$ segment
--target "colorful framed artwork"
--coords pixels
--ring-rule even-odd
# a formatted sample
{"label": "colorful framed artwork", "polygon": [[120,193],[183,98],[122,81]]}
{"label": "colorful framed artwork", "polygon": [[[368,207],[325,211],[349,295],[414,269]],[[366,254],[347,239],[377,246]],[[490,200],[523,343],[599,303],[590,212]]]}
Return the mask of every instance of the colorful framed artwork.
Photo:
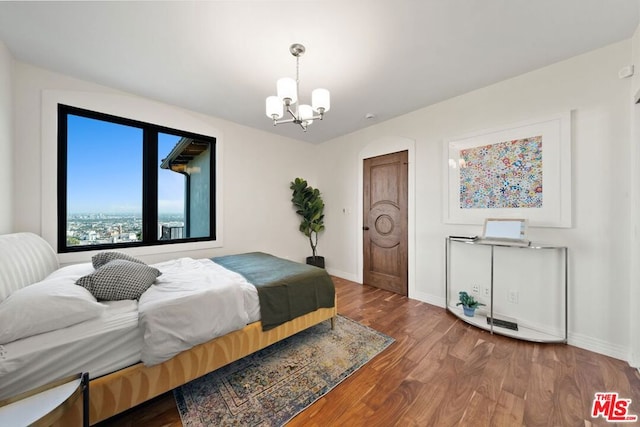
{"label": "colorful framed artwork", "polygon": [[445,224],[482,224],[485,218],[526,218],[532,227],[571,227],[571,113],[567,112],[544,118],[515,124],[500,128],[468,134],[445,140],[445,165],[443,215]]}

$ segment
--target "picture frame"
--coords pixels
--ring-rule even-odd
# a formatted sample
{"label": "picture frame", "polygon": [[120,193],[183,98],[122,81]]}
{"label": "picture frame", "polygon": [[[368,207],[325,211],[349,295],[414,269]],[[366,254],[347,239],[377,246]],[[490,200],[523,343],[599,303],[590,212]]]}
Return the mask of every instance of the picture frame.
{"label": "picture frame", "polygon": [[530,227],[555,227],[570,228],[572,224],[571,147],[571,112],[567,111],[545,117],[512,124],[498,128],[469,133],[444,140],[443,221],[448,224],[482,224],[486,218],[508,218],[515,217],[527,219]]}

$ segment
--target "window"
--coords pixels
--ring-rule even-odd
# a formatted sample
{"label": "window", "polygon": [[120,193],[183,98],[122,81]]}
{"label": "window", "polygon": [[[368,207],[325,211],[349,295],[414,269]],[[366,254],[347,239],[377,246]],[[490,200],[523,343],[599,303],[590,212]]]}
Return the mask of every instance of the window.
{"label": "window", "polygon": [[215,138],[59,104],[58,109],[58,247],[60,252],[65,252],[215,240]]}

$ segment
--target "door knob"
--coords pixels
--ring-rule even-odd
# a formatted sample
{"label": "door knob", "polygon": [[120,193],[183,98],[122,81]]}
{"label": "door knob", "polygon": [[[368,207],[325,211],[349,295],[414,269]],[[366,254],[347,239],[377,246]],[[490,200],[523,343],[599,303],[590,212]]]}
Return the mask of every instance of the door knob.
{"label": "door knob", "polygon": [[363,229],[365,231],[369,230],[369,227],[367,226],[363,226],[362,230]]}

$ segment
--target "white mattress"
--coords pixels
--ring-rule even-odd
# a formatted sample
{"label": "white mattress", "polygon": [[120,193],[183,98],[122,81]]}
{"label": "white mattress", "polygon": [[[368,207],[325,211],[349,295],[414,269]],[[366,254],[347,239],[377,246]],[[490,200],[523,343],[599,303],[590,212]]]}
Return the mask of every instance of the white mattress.
{"label": "white mattress", "polygon": [[[0,346],[0,400],[7,398],[63,377],[81,372],[89,372],[90,379],[110,373],[139,362],[144,342],[143,331],[139,325],[138,302],[132,300],[104,302],[108,307],[101,316],[69,327],[14,341]],[[257,291],[254,286],[243,287],[244,306],[250,323],[260,320],[260,312]],[[166,268],[165,263],[155,264],[161,271]]]}
{"label": "white mattress", "polygon": [[136,363],[140,360],[143,336],[138,327],[137,300],[106,302],[107,308],[102,316],[65,328],[14,341],[0,346],[0,400],[4,399],[54,380],[80,372],[88,372],[91,379],[117,370]]}

